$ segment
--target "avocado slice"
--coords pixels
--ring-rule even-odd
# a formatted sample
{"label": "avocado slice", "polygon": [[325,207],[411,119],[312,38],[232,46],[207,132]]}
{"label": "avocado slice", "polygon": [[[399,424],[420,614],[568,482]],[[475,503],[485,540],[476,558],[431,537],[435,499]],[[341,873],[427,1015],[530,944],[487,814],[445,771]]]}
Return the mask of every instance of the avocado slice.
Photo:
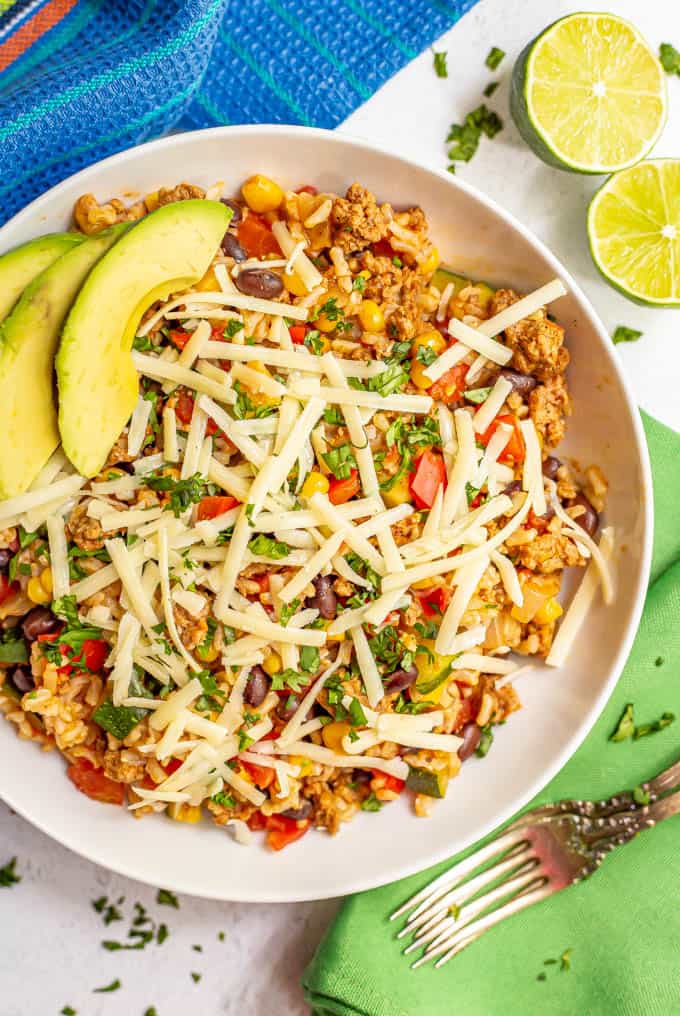
{"label": "avocado slice", "polygon": [[82,243],[84,239],[82,235],[74,233],[49,234],[30,241],[0,256],[0,321],[4,320],[13,308],[23,291],[30,282],[57,259],[74,247]]}
{"label": "avocado slice", "polygon": [[226,205],[203,198],[167,204],[141,220],[96,266],[76,299],[65,324],[56,361],[59,396],[59,425],[64,451],[80,474],[90,477],[98,474],[133,410],[138,396],[138,379],[130,353],[136,330],[143,313],[152,303],[189,287],[204,276],[229,224],[232,212]]}
{"label": "avocado slice", "polygon": [[[454,287],[452,296],[456,296],[465,286],[471,284],[471,280],[459,274],[444,266],[439,266],[432,276],[431,284],[435,286],[442,292],[449,283],[453,283]],[[481,305],[486,308],[492,299],[495,292],[494,288],[484,281],[478,281],[473,284],[480,290]]]}
{"label": "avocado slice", "polygon": [[27,286],[14,309],[0,326],[0,497],[7,498],[25,491],[59,443],[59,435],[53,385],[53,360],[61,327],[76,294],[93,266],[130,226],[124,223],[71,247]]}

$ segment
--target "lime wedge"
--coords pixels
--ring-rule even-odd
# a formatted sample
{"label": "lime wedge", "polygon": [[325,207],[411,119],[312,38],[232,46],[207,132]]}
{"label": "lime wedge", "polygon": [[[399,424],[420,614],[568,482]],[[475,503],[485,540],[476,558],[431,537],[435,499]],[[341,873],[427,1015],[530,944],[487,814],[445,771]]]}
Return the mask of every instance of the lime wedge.
{"label": "lime wedge", "polygon": [[608,173],[629,167],[645,157],[659,137],[666,118],[667,102],[665,77],[659,61],[637,29],[624,20],[611,14],[577,13],[555,22],[527,46],[516,62],[513,72],[511,94],[511,111],[522,137],[542,160],[561,169],[585,173]]}
{"label": "lime wedge", "polygon": [[640,163],[611,177],[593,197],[588,212],[588,233],[592,256],[597,266],[607,280],[630,298],[638,302],[660,306],[680,306],[680,160],[660,159]]}

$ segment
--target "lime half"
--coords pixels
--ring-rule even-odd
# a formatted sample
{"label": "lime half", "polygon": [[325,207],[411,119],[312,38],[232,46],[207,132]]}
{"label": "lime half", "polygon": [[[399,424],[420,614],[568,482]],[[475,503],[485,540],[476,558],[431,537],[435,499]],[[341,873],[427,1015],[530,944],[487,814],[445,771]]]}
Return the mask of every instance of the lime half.
{"label": "lime half", "polygon": [[680,160],[660,159],[640,163],[611,177],[593,197],[588,211],[588,233],[592,255],[597,266],[607,280],[633,300],[658,306],[680,306]]}
{"label": "lime half", "polygon": [[596,13],[576,13],[555,22],[525,48],[514,66],[511,93],[511,111],[522,137],[543,161],[562,169],[585,173],[608,173],[629,167],[645,157],[659,137],[666,118],[667,104],[665,77],[659,61],[637,29],[624,20],[613,15]]}

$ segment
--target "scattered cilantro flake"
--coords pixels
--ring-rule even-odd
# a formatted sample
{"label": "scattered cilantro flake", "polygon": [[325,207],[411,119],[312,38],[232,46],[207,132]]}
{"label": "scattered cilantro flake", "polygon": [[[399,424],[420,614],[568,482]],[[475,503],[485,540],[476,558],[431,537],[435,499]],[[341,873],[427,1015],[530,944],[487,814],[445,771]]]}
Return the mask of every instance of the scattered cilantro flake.
{"label": "scattered cilantro flake", "polygon": [[436,352],[431,348],[424,346],[419,346],[415,358],[426,366],[431,365],[437,358]]}
{"label": "scattered cilantro flake", "polygon": [[94,993],[107,993],[112,992],[118,990],[121,986],[121,980],[117,978],[106,986],[94,989],[93,990]]}
{"label": "scattered cilantro flake", "polygon": [[177,519],[186,509],[199,502],[212,487],[202,475],[197,473],[185,479],[176,480],[171,476],[165,475],[160,471],[145,474],[143,483],[151,489],[157,492],[167,492],[170,496],[163,510],[171,510]]}
{"label": "scattered cilantro flake", "polygon": [[364,291],[366,283],[366,278],[361,275],[357,275],[353,280],[352,287],[355,291],[362,292]]}
{"label": "scattered cilantro flake", "polygon": [[191,972],[191,977],[194,982],[194,983],[198,983],[201,979],[202,975],[199,973],[195,972]]}
{"label": "scattered cilantro flake", "polygon": [[680,78],[680,53],[671,43],[661,43],[659,50],[659,58],[665,72],[669,74],[677,74]]}
{"label": "scattered cilantro flake", "polygon": [[482,731],[479,743],[475,752],[478,757],[484,757],[488,754],[494,739],[490,723],[484,727],[482,727]]}
{"label": "scattered cilantro flake", "polygon": [[632,794],[633,800],[640,805],[646,805],[650,803],[651,798],[648,791],[643,790],[641,786],[638,786],[633,789]]}
{"label": "scattered cilantro flake", "polygon": [[319,670],[320,664],[320,655],[319,651],[316,647],[304,646],[301,647],[299,656],[300,660],[300,669],[306,672],[314,674]]}
{"label": "scattered cilantro flake", "polygon": [[409,379],[409,374],[401,364],[393,363],[379,374],[368,379],[367,387],[369,391],[373,391],[385,397],[401,390]]}
{"label": "scattered cilantro flake", "polygon": [[294,693],[298,693],[311,682],[311,675],[300,673],[290,668],[286,668],[273,676],[271,680],[271,691],[282,691],[288,689]]}
{"label": "scattered cilantro flake", "polygon": [[433,55],[433,63],[435,74],[441,78],[448,78],[447,59],[447,52],[445,51],[438,52],[433,49],[432,51]]}
{"label": "scattered cilantro flake", "polygon": [[322,454],[324,461],[335,477],[338,480],[347,479],[351,476],[352,471],[356,466],[356,462],[351,447],[347,442],[337,447],[332,449],[328,452]]}
{"label": "scattered cilantro flake", "polygon": [[10,861],[5,864],[0,870],[0,887],[9,887],[21,881],[21,876],[16,873],[16,866],[17,858],[13,857]]}
{"label": "scattered cilantro flake", "polygon": [[220,931],[217,937],[220,942],[224,942],[225,940],[225,933],[222,931]]}
{"label": "scattered cilantro flake", "polygon": [[287,557],[290,553],[290,549],[289,545],[283,542],[277,541],[267,536],[262,532],[249,541],[248,548],[253,554],[264,556],[276,560]]}
{"label": "scattered cilantro flake", "polygon": [[301,602],[299,598],[294,598],[291,602],[282,606],[279,618],[279,623],[284,627],[286,627],[291,618],[296,614]]}
{"label": "scattered cilantro flake", "polygon": [[199,944],[195,944],[191,946],[193,950],[199,953],[203,951],[203,946]]}
{"label": "scattered cilantro flake", "polygon": [[536,979],[538,981],[544,981],[547,979],[547,975],[545,971],[539,973]]}
{"label": "scattered cilantro flake", "polygon": [[453,164],[457,161],[469,162],[477,150],[482,134],[491,139],[504,127],[499,115],[489,109],[484,103],[474,110],[467,114],[463,124],[452,124],[446,140],[450,143],[448,154]]}
{"label": "scattered cilantro flake", "polygon": [[655,666],[658,667],[662,666],[664,662],[664,658],[660,656],[656,658],[655,662]]}
{"label": "scattered cilantro flake", "polygon": [[357,698],[353,698],[348,709],[351,726],[365,726],[367,723],[367,719],[362,704]]}
{"label": "scattered cilantro flake", "polygon": [[361,803],[361,809],[365,811],[374,812],[380,811],[382,807],[382,803],[372,791],[371,794]]}
{"label": "scattered cilantro flake", "polygon": [[77,1016],[77,1011],[69,1005],[65,1005],[60,1012],[60,1016]]}
{"label": "scattered cilantro flake", "polygon": [[485,64],[489,69],[494,70],[499,66],[506,54],[503,50],[495,46],[493,46],[486,57]]}
{"label": "scattered cilantro flake", "polygon": [[571,970],[571,959],[570,959],[573,949],[569,948],[562,953],[560,959],[560,970],[565,972]]}
{"label": "scattered cilantro flake", "polygon": [[223,333],[225,338],[230,339],[234,337],[239,331],[243,330],[244,326],[243,322],[232,318],[228,323]]}
{"label": "scattered cilantro flake", "polygon": [[220,791],[212,796],[211,800],[215,803],[223,807],[230,808],[236,807],[236,800],[231,794],[224,791]]}
{"label": "scattered cilantro flake", "polygon": [[147,336],[136,336],[133,342],[133,350],[141,352],[146,352],[155,351],[155,346]]}
{"label": "scattered cilantro flake", "polygon": [[624,325],[618,325],[615,329],[612,336],[612,340],[614,344],[637,341],[643,334],[642,332]]}
{"label": "scattered cilantro flake", "polygon": [[609,740],[613,742],[617,742],[625,740],[633,735],[634,731],[634,707],[632,703],[628,703],[625,707],[614,732],[610,735]]}
{"label": "scattered cilantro flake", "polygon": [[304,345],[311,350],[314,355],[321,356],[325,351],[327,347],[326,342],[324,338],[319,330],[314,329],[307,332],[304,338]]}
{"label": "scattered cilantro flake", "polygon": [[160,905],[165,905],[174,907],[175,909],[179,909],[179,902],[177,896],[169,890],[163,889],[159,889],[157,894],[156,901]]}
{"label": "scattered cilantro flake", "polygon": [[144,1013],[144,1016],[158,1016],[156,1007],[155,1006],[151,1006],[146,1009]]}
{"label": "scattered cilantro flake", "polygon": [[169,934],[168,929],[166,924],[162,923],[158,927],[156,935],[156,941],[158,945],[162,945],[165,941]]}
{"label": "scattered cilantro flake", "polygon": [[634,740],[659,732],[672,724],[675,720],[675,715],[670,712],[664,712],[660,718],[649,723],[641,725],[635,728],[633,735]]}
{"label": "scattered cilantro flake", "polygon": [[499,81],[491,81],[485,88],[482,94],[486,97],[491,97],[496,90],[499,86]]}

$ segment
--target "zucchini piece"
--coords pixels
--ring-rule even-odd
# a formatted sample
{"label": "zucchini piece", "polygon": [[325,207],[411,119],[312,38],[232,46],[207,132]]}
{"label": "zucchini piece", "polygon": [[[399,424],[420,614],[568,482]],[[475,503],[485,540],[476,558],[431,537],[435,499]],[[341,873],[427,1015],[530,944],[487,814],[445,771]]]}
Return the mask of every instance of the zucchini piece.
{"label": "zucchini piece", "polygon": [[435,771],[422,767],[409,766],[409,773],[406,782],[407,787],[418,794],[440,799],[445,797],[450,775],[444,770]]}

